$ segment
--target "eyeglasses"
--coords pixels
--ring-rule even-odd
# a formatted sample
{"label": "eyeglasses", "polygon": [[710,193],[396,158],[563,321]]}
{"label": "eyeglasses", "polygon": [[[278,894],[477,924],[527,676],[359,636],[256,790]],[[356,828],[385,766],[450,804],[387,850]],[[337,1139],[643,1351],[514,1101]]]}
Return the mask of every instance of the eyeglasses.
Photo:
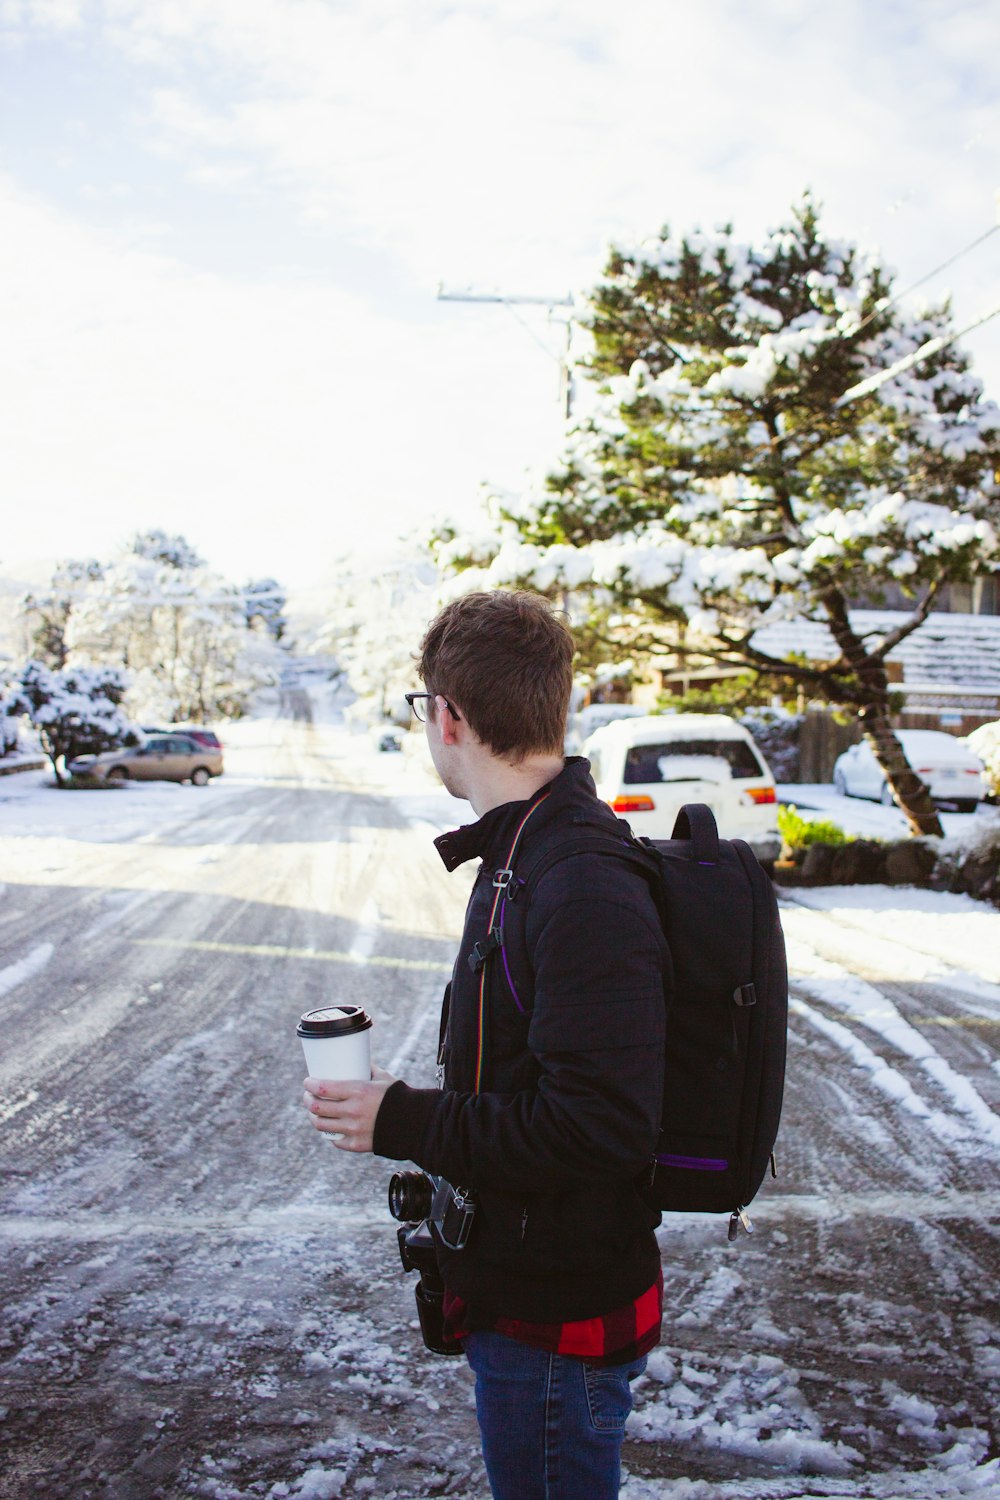
{"label": "eyeglasses", "polygon": [[[436,695],[426,692],[407,692],[404,696],[407,703],[417,720],[425,723],[428,717],[423,700],[432,703]],[[460,722],[460,716],[448,700],[444,699],[445,705],[454,720]]]}

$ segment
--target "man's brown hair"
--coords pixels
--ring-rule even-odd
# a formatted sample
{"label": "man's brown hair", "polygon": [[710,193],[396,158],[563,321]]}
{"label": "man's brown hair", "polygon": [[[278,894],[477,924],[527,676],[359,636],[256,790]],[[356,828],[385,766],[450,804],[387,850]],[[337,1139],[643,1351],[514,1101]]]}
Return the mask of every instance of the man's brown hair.
{"label": "man's brown hair", "polygon": [[519,761],[534,753],[562,753],[572,684],[572,664],[575,648],[568,625],[544,597],[523,591],[473,592],[449,603],[430,624],[420,646],[419,673],[427,689],[454,702],[478,738],[498,757]]}

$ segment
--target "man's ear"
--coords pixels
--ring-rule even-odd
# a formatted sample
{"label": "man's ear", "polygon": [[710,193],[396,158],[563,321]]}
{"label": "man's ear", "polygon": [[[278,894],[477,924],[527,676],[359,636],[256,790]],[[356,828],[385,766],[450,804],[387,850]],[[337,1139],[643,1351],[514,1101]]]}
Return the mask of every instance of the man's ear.
{"label": "man's ear", "polygon": [[435,715],[439,726],[442,744],[453,745],[458,743],[458,736],[459,722],[454,719],[443,696],[437,694],[434,699],[435,705]]}

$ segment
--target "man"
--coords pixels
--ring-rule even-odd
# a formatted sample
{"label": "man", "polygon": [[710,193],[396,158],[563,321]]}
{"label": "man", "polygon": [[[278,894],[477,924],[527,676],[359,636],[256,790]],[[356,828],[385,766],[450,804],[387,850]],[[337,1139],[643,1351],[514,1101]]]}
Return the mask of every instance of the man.
{"label": "man", "polygon": [[[613,853],[623,831],[608,806],[598,801],[585,759],[562,757],[572,679],[573,637],[545,599],[526,593],[471,594],[449,604],[428,627],[418,667],[426,692],[406,695],[424,726],[435,767],[449,792],[470,802],[479,820],[434,841],[449,871],[473,856],[482,861],[468,907],[462,943],[445,999],[442,1089],[414,1089],[376,1068],[371,1083],[306,1082],[305,1100],[317,1129],[332,1134],[337,1148],[409,1161],[473,1192],[477,1205],[467,1245],[457,1251],[438,1244],[446,1325],[463,1346],[473,1372],[485,1464],[495,1500],[609,1500],[619,1494],[622,1432],[631,1404],[630,1385],[659,1337],[663,1301],[655,1213],[638,1191],[658,1137],[662,1087],[665,939],[645,878]],[[518,868],[585,828],[609,851],[575,852],[542,874],[518,918],[505,912],[511,940],[498,950],[487,940],[501,900],[517,898]]]}

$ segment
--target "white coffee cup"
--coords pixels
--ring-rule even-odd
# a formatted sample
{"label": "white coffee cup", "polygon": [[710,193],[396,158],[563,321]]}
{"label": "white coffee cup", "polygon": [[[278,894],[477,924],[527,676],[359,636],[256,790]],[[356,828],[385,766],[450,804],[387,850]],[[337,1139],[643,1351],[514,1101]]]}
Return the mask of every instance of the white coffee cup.
{"label": "white coffee cup", "polygon": [[372,1023],[371,1017],[361,1007],[346,1005],[314,1010],[303,1014],[296,1029],[302,1044],[309,1076],[321,1080],[369,1080],[371,1076],[370,1042]]}

